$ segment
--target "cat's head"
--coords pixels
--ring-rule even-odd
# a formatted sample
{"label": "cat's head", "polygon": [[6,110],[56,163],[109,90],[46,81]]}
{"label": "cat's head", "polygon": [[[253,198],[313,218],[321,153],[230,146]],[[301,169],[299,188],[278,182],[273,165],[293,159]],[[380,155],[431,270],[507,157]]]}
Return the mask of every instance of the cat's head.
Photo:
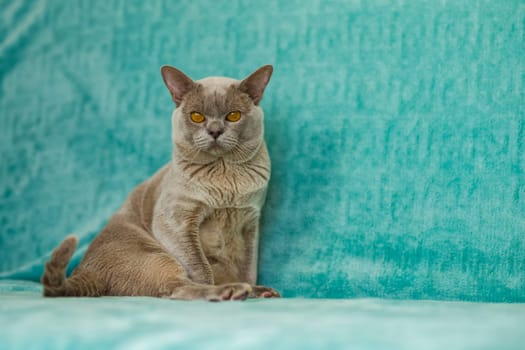
{"label": "cat's head", "polygon": [[192,162],[205,163],[221,157],[232,162],[243,162],[252,158],[263,142],[263,112],[259,105],[273,70],[272,66],[266,65],[257,70],[242,81],[221,77],[211,77],[200,80],[194,81],[179,70],[170,66],[163,66],[161,70],[162,76],[176,106],[172,116],[172,140],[179,154]]}

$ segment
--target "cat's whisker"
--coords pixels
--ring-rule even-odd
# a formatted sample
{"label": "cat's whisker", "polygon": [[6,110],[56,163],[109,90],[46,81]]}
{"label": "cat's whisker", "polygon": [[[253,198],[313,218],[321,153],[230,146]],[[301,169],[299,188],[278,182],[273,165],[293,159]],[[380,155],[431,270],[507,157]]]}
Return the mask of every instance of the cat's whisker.
{"label": "cat's whisker", "polygon": [[242,161],[248,159],[252,155],[254,150],[242,144],[238,144],[237,147],[235,147],[232,153],[234,153],[234,155],[238,156],[237,158]]}
{"label": "cat's whisker", "polygon": [[238,142],[236,139],[230,136],[226,136],[222,138],[221,141],[222,144],[229,148],[234,148],[236,145],[237,147]]}
{"label": "cat's whisker", "polygon": [[190,164],[193,164],[196,158],[200,155],[201,151],[200,149],[196,149],[196,151],[195,151],[193,156],[190,161]]}
{"label": "cat's whisker", "polygon": [[194,143],[197,148],[203,148],[207,142],[203,137],[199,135],[200,136],[194,137]]}

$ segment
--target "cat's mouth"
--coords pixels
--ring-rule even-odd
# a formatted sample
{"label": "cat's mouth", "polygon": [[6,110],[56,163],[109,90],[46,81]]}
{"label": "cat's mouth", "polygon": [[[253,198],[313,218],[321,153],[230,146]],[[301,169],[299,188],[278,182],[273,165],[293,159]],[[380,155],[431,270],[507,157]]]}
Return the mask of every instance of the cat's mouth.
{"label": "cat's mouth", "polygon": [[226,155],[232,151],[236,147],[237,143],[233,138],[223,135],[214,139],[213,137],[207,138],[197,138],[194,142],[194,147],[212,156],[217,157],[221,157]]}
{"label": "cat's mouth", "polygon": [[207,152],[215,156],[222,156],[228,153],[231,149],[230,145],[223,142],[219,139],[214,139],[216,140],[210,140],[205,150]]}
{"label": "cat's mouth", "polygon": [[212,154],[217,155],[224,152],[224,151],[217,141],[211,141],[209,145],[206,150],[207,151]]}

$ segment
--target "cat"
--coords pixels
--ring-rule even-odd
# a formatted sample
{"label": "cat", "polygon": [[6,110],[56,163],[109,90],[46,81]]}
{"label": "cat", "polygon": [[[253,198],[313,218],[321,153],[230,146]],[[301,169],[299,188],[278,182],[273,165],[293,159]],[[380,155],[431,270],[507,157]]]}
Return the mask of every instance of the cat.
{"label": "cat", "polygon": [[266,64],[241,81],[223,77],[211,77],[195,81],[176,68],[169,66],[161,67],[161,74],[175,104],[172,116],[172,160],[132,191],[124,203],[90,245],[83,259],[68,279],[64,274],[78,243],[76,236],[68,236],[53,252],[41,279],[44,289],[44,296],[150,296],[186,300],[201,299],[213,301],[228,300],[243,300],[249,297],[281,297],[273,288],[256,285],[260,212],[265,200],[270,173],[270,160],[264,139],[263,112],[259,104],[274,68]]}

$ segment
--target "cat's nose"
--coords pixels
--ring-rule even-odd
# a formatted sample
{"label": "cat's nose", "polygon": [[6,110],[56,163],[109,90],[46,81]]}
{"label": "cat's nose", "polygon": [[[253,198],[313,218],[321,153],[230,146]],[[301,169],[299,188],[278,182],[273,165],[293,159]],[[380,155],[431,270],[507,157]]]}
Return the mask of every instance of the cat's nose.
{"label": "cat's nose", "polygon": [[222,129],[219,129],[215,130],[208,130],[209,135],[210,135],[215,139],[216,139],[222,134],[223,134],[224,131]]}

